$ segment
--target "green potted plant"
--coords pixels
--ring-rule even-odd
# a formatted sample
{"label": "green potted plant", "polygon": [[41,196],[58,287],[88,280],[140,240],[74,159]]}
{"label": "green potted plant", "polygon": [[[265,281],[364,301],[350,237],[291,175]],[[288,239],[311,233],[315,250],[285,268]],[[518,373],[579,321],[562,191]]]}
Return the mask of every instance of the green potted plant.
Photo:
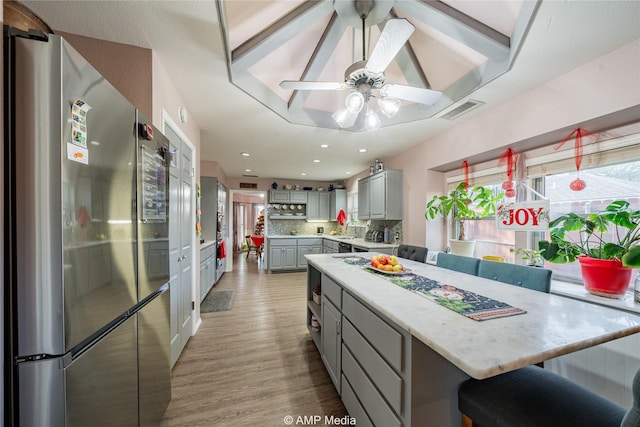
{"label": "green potted plant", "polygon": [[618,200],[609,204],[604,211],[583,216],[572,213],[561,216],[550,222],[550,241],[539,241],[539,248],[544,259],[554,263],[569,263],[578,260],[581,266],[581,271],[586,290],[595,295],[618,298],[624,295],[629,284],[632,268],[640,268],[640,210],[633,211],[627,201]]}
{"label": "green potted plant", "polygon": [[515,254],[521,256],[521,258],[528,266],[541,267],[544,265],[544,259],[541,254],[539,250],[532,249],[519,247],[520,248],[511,248],[510,251]]}
{"label": "green potted plant", "polygon": [[432,220],[439,216],[446,217],[450,214],[460,222],[458,238],[449,240],[449,246],[451,247],[452,253],[469,256],[473,256],[473,252],[475,241],[470,241],[465,239],[465,221],[487,217],[495,214],[497,202],[503,198],[503,194],[496,195],[491,188],[480,186],[469,187],[462,181],[457,187],[448,194],[444,195],[436,195],[426,204],[425,220]]}

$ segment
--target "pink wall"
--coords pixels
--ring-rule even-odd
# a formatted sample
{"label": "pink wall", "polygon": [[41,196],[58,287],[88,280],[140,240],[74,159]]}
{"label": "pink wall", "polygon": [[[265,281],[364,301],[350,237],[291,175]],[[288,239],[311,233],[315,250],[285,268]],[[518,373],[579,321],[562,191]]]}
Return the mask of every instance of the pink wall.
{"label": "pink wall", "polygon": [[152,51],[148,49],[76,35],[55,30],[57,34],[61,35],[115,87],[125,96],[129,102],[135,106],[148,118],[152,119],[152,82],[150,77],[152,73]]}
{"label": "pink wall", "polygon": [[186,105],[170,79],[163,65],[154,52],[152,61],[153,67],[152,77],[153,83],[153,114],[152,121],[158,128],[162,129],[163,111],[167,113],[174,122],[193,145],[195,149],[194,164],[196,171],[195,177],[200,177],[200,130],[199,126],[195,121],[192,116],[188,117],[187,123],[181,123],[178,115],[179,107]]}
{"label": "pink wall", "polygon": [[[640,41],[636,41],[515,98],[477,115],[438,135],[394,157],[382,159],[387,168],[404,170],[404,213],[403,230],[406,243],[425,245],[431,250],[441,250],[447,245],[443,221],[424,221],[425,202],[435,194],[444,192],[444,174],[429,170],[452,162],[457,163],[488,151],[505,149],[511,147],[517,150],[527,139],[566,128],[571,129],[579,125],[588,129],[590,121],[640,104]],[[348,188],[355,184],[355,177],[349,180]],[[552,144],[558,140],[548,140],[545,144]]]}

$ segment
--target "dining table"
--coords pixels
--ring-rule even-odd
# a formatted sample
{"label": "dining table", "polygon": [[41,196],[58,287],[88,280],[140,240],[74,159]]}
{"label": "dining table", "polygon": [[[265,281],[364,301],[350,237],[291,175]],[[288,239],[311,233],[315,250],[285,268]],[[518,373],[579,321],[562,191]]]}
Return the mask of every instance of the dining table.
{"label": "dining table", "polygon": [[265,237],[261,235],[251,235],[250,238],[254,244],[256,248],[257,256],[260,257],[264,247],[264,243]]}
{"label": "dining table", "polygon": [[[367,265],[372,252],[357,254],[327,254],[306,256],[310,268],[330,278],[348,293],[408,334],[416,345],[412,345],[412,364],[417,368],[411,375],[411,382],[419,382],[424,388],[418,388],[421,397],[412,396],[410,405],[418,405],[423,416],[440,425],[459,425],[461,415],[457,409],[457,389],[462,382],[470,377],[484,379],[640,332],[640,315],[601,305],[519,287],[415,261],[399,259],[409,274],[439,285],[438,292],[431,292],[429,297],[409,287],[396,275],[373,272]],[[511,315],[486,319],[468,317],[453,309],[454,305],[437,303],[435,296],[445,291],[451,293],[453,298],[460,298],[455,293],[471,293],[481,298],[497,301],[518,310]]]}

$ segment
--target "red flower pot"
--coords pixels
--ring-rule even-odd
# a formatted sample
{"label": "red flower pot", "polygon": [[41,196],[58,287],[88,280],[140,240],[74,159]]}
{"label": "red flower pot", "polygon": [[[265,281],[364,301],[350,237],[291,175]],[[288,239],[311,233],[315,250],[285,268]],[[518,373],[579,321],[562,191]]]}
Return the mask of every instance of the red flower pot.
{"label": "red flower pot", "polygon": [[582,276],[585,288],[590,293],[600,296],[612,298],[620,298],[624,296],[628,288],[630,281],[632,268],[623,267],[621,260],[608,260],[592,258],[587,256],[579,256],[578,259],[580,263]]}

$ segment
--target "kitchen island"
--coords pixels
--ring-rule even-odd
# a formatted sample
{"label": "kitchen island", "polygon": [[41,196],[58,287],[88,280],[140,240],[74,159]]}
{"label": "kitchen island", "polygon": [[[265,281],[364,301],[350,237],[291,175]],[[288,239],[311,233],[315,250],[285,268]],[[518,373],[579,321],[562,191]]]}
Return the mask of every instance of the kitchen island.
{"label": "kitchen island", "polygon": [[[308,290],[307,317],[308,327],[325,365],[351,416],[355,417],[359,425],[415,425],[460,426],[461,416],[457,408],[457,391],[460,383],[470,377],[483,379],[635,333],[640,332],[640,316],[606,307],[530,290],[413,261],[400,260],[413,273],[520,308],[527,313],[481,321],[473,320],[393,283],[382,274],[365,271],[362,267],[348,264],[340,258],[358,256],[368,258],[371,254],[310,255],[306,257],[308,262],[307,279]],[[320,305],[313,301],[313,292],[319,286],[322,295]]]}

